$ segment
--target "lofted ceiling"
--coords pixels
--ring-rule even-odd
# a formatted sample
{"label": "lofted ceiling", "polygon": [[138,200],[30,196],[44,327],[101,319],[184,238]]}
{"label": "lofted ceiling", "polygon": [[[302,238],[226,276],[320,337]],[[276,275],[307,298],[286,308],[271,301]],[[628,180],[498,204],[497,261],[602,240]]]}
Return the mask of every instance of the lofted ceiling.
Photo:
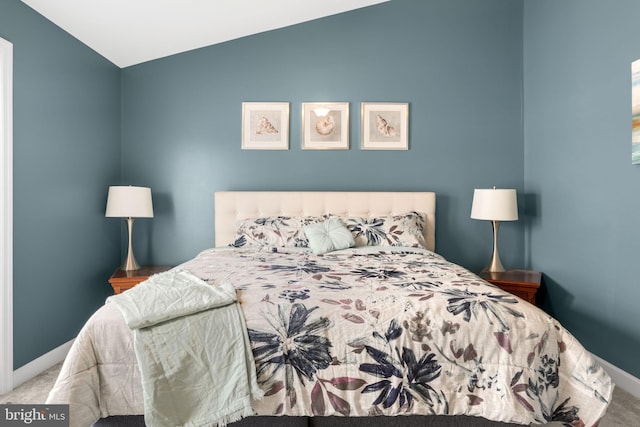
{"label": "lofted ceiling", "polygon": [[384,2],[390,0],[325,0],[317,1],[295,0],[21,0],[26,4],[118,66],[125,67],[190,50],[343,12]]}

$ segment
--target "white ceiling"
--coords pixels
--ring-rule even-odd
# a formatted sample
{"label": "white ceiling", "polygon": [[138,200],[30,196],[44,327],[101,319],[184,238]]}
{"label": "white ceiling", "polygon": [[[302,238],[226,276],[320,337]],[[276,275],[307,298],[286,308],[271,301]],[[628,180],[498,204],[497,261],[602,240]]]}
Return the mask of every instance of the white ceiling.
{"label": "white ceiling", "polygon": [[359,8],[390,0],[322,0],[318,1],[298,0],[21,0],[26,4],[118,66],[124,67],[198,48]]}

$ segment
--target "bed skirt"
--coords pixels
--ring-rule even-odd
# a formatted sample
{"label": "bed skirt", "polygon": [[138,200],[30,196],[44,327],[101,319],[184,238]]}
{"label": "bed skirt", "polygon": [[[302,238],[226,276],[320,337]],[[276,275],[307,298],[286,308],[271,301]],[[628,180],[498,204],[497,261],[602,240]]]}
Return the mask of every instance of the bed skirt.
{"label": "bed skirt", "polygon": [[[491,421],[479,417],[465,416],[438,416],[358,417],[292,417],[282,416],[276,417],[260,416],[250,417],[228,425],[232,427],[364,427],[400,427],[413,426],[436,427],[521,427],[521,425]],[[99,427],[145,427],[144,416],[113,416],[99,420],[94,426]]]}

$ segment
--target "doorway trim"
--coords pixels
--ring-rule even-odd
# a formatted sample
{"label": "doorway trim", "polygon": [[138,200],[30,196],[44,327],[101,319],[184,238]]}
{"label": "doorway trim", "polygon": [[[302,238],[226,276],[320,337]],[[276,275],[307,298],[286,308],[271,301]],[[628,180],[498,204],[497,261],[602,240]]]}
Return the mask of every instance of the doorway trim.
{"label": "doorway trim", "polygon": [[13,44],[0,38],[0,180],[0,349],[0,394],[11,391],[13,387]]}

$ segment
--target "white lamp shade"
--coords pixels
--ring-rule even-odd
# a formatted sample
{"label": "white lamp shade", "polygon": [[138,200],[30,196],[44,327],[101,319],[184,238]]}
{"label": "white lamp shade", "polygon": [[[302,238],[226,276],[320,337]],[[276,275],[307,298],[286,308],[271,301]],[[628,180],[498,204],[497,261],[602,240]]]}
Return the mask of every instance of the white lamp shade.
{"label": "white lamp shade", "polygon": [[109,189],[105,217],[150,218],[154,217],[152,201],[151,189],[147,187],[121,186],[110,186]]}
{"label": "white lamp shade", "polygon": [[509,221],[514,221],[518,219],[516,189],[497,189],[475,189],[473,199],[471,213],[471,218],[482,220]]}

